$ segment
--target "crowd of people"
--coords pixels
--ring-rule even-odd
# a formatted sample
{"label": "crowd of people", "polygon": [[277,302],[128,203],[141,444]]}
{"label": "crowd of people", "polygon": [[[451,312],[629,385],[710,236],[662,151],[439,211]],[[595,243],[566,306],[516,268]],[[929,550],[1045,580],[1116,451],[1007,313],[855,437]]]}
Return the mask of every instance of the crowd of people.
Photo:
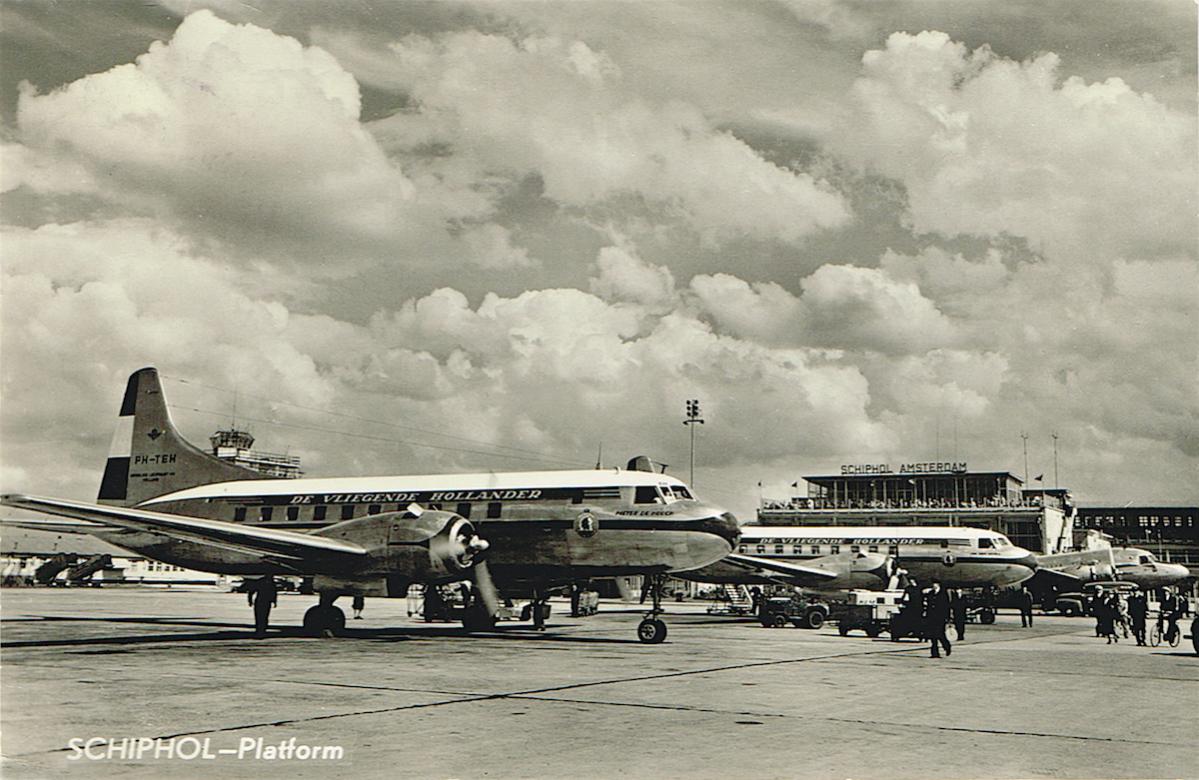
{"label": "crowd of people", "polygon": [[983,499],[959,499],[951,497],[912,498],[905,497],[871,498],[839,497],[835,499],[828,497],[794,497],[788,500],[763,499],[761,508],[769,510],[808,509],[900,509],[925,508],[1041,508],[1045,500],[1039,495],[1019,497],[994,496]]}
{"label": "crowd of people", "polygon": [[[1138,646],[1148,646],[1147,633],[1150,610],[1148,595],[1142,591],[1135,591],[1127,595],[1115,590],[1106,591],[1100,587],[1096,593],[1091,609],[1096,620],[1095,631],[1097,637],[1105,638],[1108,644],[1118,643],[1120,638],[1134,638]],[[1187,612],[1187,600],[1173,588],[1166,587],[1156,619],[1156,629],[1166,643],[1173,644],[1180,630],[1178,622]]]}

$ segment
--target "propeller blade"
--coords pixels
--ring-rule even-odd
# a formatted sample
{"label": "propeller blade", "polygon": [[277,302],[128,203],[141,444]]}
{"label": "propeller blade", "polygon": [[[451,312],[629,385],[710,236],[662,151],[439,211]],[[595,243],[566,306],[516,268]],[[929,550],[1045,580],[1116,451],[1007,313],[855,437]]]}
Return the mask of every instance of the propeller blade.
{"label": "propeller blade", "polygon": [[479,597],[490,617],[496,617],[501,607],[499,594],[492,578],[486,561],[479,561],[471,568],[472,580]]}

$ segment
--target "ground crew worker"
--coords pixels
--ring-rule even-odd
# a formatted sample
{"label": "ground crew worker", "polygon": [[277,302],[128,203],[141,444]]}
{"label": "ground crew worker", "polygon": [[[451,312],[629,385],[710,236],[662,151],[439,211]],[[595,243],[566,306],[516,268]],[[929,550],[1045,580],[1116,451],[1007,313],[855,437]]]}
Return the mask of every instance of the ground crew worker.
{"label": "ground crew worker", "polygon": [[360,594],[355,594],[352,603],[352,608],[354,612],[353,619],[362,619],[362,612],[364,608],[365,602],[364,596]]}
{"label": "ground crew worker", "polygon": [[1131,595],[1128,604],[1128,610],[1131,624],[1131,629],[1138,646],[1146,646],[1146,627],[1148,611],[1148,604],[1146,594],[1139,592]]}
{"label": "ground crew worker", "polygon": [[1025,587],[1021,587],[1018,597],[1018,606],[1020,611],[1022,627],[1031,627],[1033,623],[1033,616],[1032,611],[1034,602],[1031,592]]}
{"label": "ground crew worker", "polygon": [[967,617],[967,603],[960,589],[953,591],[951,605],[952,618],[956,634],[956,641],[963,641],[964,639]]}
{"label": "ground crew worker", "polygon": [[271,609],[277,604],[277,588],[272,576],[266,576],[252,582],[247,593],[249,605],[253,606],[255,618],[255,634],[260,637],[266,634],[269,624],[269,617]]}
{"label": "ground crew worker", "polygon": [[931,657],[940,658],[939,645],[943,646],[947,658],[951,653],[951,645],[945,634],[946,624],[950,615],[950,598],[948,592],[942,588],[939,580],[934,579],[930,588],[925,595],[925,630],[930,642]]}

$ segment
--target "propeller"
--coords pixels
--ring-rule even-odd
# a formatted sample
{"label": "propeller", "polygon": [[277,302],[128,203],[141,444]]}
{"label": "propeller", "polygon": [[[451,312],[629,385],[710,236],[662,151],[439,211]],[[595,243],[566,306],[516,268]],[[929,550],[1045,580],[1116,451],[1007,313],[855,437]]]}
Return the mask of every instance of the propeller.
{"label": "propeller", "polygon": [[491,575],[487,562],[479,559],[471,569],[471,579],[477,594],[487,612],[488,616],[493,618],[498,614],[501,607],[500,597]]}

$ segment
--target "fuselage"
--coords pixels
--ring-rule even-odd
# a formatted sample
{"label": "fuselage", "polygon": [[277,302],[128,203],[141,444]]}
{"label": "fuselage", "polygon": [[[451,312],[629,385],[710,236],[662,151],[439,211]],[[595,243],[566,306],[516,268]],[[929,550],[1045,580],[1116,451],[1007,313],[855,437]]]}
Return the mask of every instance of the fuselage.
{"label": "fuselage", "polygon": [[[513,582],[553,582],[599,576],[677,571],[702,567],[727,555],[740,534],[737,519],[723,510],[696,499],[684,483],[667,475],[631,470],[589,470],[276,480],[244,480],[214,483],[180,490],[143,501],[137,508],[267,527],[309,532],[351,519],[405,510],[414,503],[426,509],[454,512],[470,520],[489,544],[488,563],[497,579]],[[163,561],[188,568],[234,574],[263,572],[261,557],[148,533],[122,531],[98,534],[113,543]]]}
{"label": "fuselage", "polygon": [[1035,556],[1028,550],[1014,545],[1003,535],[989,530],[959,527],[871,526],[821,527],[750,526],[743,526],[737,551],[749,555],[799,563],[824,556],[847,553],[878,553],[890,555],[900,567],[921,582],[937,579],[947,588],[1001,587],[1018,583],[1032,576],[1036,566]]}
{"label": "fuselage", "polygon": [[1112,554],[1118,579],[1133,583],[1143,590],[1147,590],[1177,584],[1191,576],[1187,567],[1180,564],[1161,562],[1149,551],[1138,548],[1112,548]]}

